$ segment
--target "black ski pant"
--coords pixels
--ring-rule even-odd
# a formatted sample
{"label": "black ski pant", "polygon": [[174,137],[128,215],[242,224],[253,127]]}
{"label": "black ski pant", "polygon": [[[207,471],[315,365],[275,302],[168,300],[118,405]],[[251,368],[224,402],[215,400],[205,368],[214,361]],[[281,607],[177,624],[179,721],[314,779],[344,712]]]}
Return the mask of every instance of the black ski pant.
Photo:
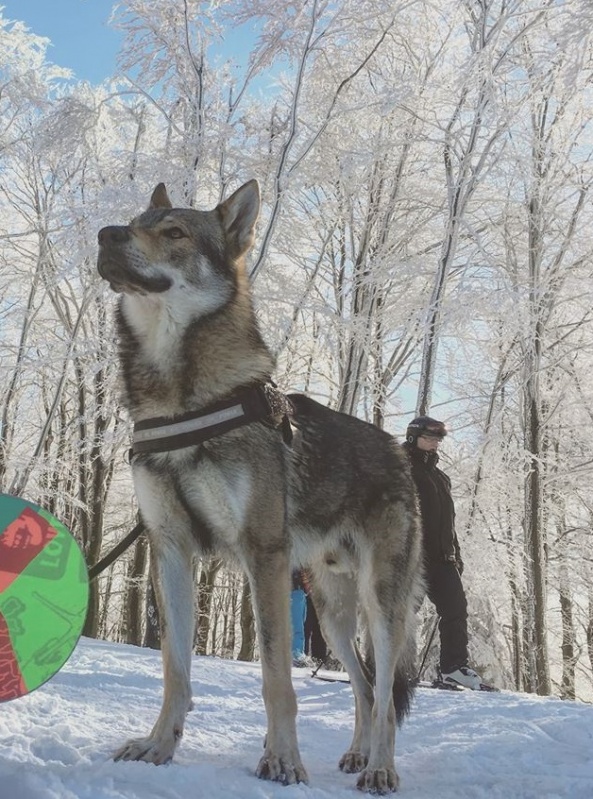
{"label": "black ski pant", "polygon": [[311,657],[324,663],[328,656],[327,645],[321,631],[317,614],[311,596],[307,594],[307,612],[305,620],[305,653]]}
{"label": "black ski pant", "polygon": [[440,649],[440,669],[442,673],[449,673],[457,668],[468,664],[467,602],[462,582],[455,563],[444,560],[440,561],[428,560],[425,564],[427,585],[427,594],[429,599],[433,604],[440,619],[439,627],[441,648]]}

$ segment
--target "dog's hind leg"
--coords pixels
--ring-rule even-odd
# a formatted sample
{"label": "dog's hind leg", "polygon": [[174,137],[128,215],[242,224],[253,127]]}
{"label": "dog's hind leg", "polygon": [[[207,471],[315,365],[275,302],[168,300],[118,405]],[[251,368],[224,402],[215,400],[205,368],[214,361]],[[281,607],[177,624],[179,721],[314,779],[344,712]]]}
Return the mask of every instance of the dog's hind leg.
{"label": "dog's hind leg", "polygon": [[264,754],[255,770],[258,777],[290,784],[309,781],[300,757],[296,732],[297,702],[291,679],[291,637],[289,613],[290,589],[288,553],[282,549],[275,550],[271,547],[251,553],[245,565],[250,581],[258,632],[262,671],[263,695],[268,723]]}
{"label": "dog's hind leg", "polygon": [[182,735],[186,716],[191,702],[191,691],[190,676],[193,627],[193,573],[191,552],[184,549],[173,535],[163,533],[167,540],[156,538],[151,547],[151,574],[156,594],[160,625],[163,663],[164,691],[163,704],[157,721],[150,735],[144,738],[129,740],[114,756],[114,760],[141,760],[158,764],[169,762]]}
{"label": "dog's hind leg", "polygon": [[[415,591],[418,580],[418,566],[419,550],[412,527],[402,509],[395,505],[385,510],[385,518],[377,520],[374,526],[375,538],[371,546],[362,553],[359,576],[360,599],[367,619],[375,659],[375,699],[372,712],[371,745],[368,763],[357,782],[357,788],[371,793],[384,794],[397,789],[399,781],[394,765],[396,716],[400,721],[407,710],[412,691],[409,685],[407,671],[414,651]],[[388,535],[381,536],[381,520]],[[394,703],[394,684],[398,708]],[[387,527],[389,521],[399,526]]]}
{"label": "dog's hind leg", "polygon": [[360,772],[365,768],[370,753],[372,713],[374,694],[370,676],[363,662],[355,642],[357,629],[357,586],[353,576],[346,573],[333,573],[329,567],[317,565],[312,567],[312,579],[313,597],[324,635],[333,653],[342,663],[349,675],[355,700],[355,722],[353,738],[350,747],[342,757],[339,764],[340,769],[348,773]]}

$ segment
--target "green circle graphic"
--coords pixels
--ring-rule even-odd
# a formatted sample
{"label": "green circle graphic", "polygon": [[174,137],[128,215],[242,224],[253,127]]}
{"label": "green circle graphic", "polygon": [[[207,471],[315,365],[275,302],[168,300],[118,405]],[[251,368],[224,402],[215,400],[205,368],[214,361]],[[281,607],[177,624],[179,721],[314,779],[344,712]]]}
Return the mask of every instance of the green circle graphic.
{"label": "green circle graphic", "polygon": [[89,589],[86,563],[78,544],[63,524],[51,514],[40,507],[16,497],[0,494],[0,702],[27,694],[50,679],[67,661],[79,640],[87,614]]}

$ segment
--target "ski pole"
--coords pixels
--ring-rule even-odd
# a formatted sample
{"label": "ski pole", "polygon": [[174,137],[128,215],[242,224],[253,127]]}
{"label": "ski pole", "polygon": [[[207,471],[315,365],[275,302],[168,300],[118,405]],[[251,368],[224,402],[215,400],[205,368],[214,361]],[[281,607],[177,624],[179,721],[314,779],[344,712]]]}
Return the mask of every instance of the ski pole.
{"label": "ski pole", "polygon": [[440,620],[437,614],[430,636],[427,643],[425,647],[423,656],[418,673],[417,678],[418,683],[421,680],[424,670],[427,658]]}
{"label": "ski pole", "polygon": [[316,667],[313,671],[311,677],[315,677],[320,669],[324,666],[329,658],[329,652],[328,654],[324,660],[320,661]]}

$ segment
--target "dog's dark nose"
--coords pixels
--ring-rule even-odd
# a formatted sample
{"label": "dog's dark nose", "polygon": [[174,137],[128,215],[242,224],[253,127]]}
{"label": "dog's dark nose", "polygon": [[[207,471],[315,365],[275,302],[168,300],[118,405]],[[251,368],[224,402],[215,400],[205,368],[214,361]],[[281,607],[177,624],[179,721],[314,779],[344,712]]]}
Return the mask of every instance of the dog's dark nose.
{"label": "dog's dark nose", "polygon": [[99,245],[118,244],[124,243],[129,240],[130,236],[129,228],[125,226],[109,226],[101,229],[98,234],[98,239]]}

